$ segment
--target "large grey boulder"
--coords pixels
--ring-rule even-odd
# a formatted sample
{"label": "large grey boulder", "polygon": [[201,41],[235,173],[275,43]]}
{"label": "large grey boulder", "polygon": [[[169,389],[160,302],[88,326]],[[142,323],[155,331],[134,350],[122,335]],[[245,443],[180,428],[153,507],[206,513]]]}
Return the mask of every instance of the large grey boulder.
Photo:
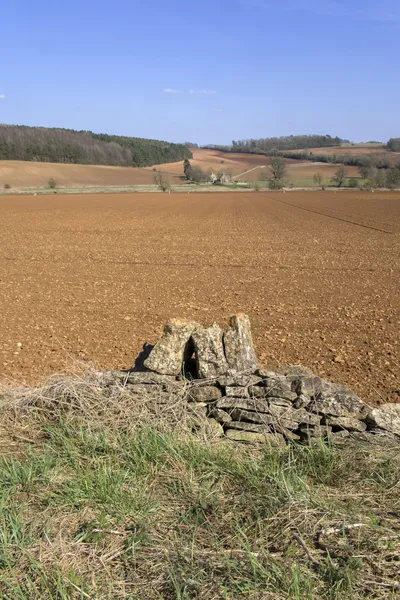
{"label": "large grey boulder", "polygon": [[368,414],[367,419],[369,427],[381,429],[400,437],[400,404],[389,403],[374,409]]}
{"label": "large grey boulder", "polygon": [[227,372],[228,366],[225,357],[223,343],[223,333],[220,327],[215,323],[208,327],[199,326],[193,331],[192,336],[196,361],[197,376],[204,379],[215,378]]}
{"label": "large grey boulder", "polygon": [[258,367],[258,361],[253,344],[249,317],[244,314],[239,314],[229,318],[229,328],[224,334],[224,345],[226,358],[229,368],[235,371],[243,373],[254,373]]}
{"label": "large grey boulder", "polygon": [[181,373],[184,361],[188,361],[193,353],[193,347],[191,337],[193,332],[199,326],[195,323],[190,321],[175,319],[165,325],[163,335],[155,345],[149,356],[144,362],[144,366],[149,369],[165,375],[177,375]]}

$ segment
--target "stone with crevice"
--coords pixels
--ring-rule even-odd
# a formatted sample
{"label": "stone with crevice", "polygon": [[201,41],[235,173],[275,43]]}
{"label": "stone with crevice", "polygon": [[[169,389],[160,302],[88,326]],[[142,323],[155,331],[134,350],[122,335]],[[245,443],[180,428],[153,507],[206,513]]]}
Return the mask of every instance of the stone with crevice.
{"label": "stone with crevice", "polygon": [[215,378],[227,372],[228,368],[227,362],[225,358],[223,343],[223,333],[218,324],[214,323],[213,325],[207,327],[201,326],[196,327],[192,334],[196,364],[197,377],[206,379]]}
{"label": "stone with crevice", "polygon": [[149,369],[158,373],[168,375],[177,375],[181,373],[185,362],[189,361],[193,352],[192,332],[199,326],[195,322],[175,319],[165,325],[163,335],[155,345],[149,356],[144,362],[144,366]]}
{"label": "stone with crevice", "polygon": [[249,431],[257,433],[267,433],[271,432],[271,428],[267,425],[263,425],[242,421],[232,421],[226,423],[226,429],[232,429],[245,431]]}
{"label": "stone with crevice", "polygon": [[356,418],[352,417],[336,417],[330,416],[325,419],[327,425],[335,427],[341,427],[345,430],[350,431],[357,431],[362,432],[366,431],[367,427],[366,423]]}

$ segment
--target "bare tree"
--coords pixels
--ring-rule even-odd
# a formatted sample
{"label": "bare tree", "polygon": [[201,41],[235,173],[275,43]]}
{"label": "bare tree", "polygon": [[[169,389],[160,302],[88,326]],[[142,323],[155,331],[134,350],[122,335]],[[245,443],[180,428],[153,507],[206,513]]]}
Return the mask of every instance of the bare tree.
{"label": "bare tree", "polygon": [[315,173],[313,177],[314,184],[319,187],[323,187],[323,175],[320,173]]}
{"label": "bare tree", "polygon": [[162,192],[166,192],[170,191],[170,185],[165,175],[161,170],[157,170],[154,175],[154,181],[157,186]]}

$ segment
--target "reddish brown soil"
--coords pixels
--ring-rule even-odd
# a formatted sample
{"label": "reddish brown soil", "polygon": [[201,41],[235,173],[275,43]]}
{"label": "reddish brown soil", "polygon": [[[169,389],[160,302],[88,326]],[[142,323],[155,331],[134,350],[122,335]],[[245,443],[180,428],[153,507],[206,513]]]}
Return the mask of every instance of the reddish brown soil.
{"label": "reddish brown soil", "polygon": [[164,322],[172,316],[189,317],[203,322],[222,321],[231,313],[245,310],[251,317],[256,345],[262,360],[268,363],[303,363],[324,376],[347,383],[372,404],[396,398],[400,387],[399,359],[400,193],[258,193],[158,194],[0,197],[1,250],[0,255],[0,375],[33,382],[42,375],[60,370],[77,359],[93,361],[101,368],[130,367],[143,342],[157,340]]}
{"label": "reddish brown soil", "polygon": [[[58,187],[89,186],[116,186],[154,184],[153,173],[151,169],[123,167],[88,165],[78,165],[51,163],[43,163],[20,161],[0,161],[0,188],[3,188],[5,184],[9,184],[13,189],[28,187],[46,187],[50,178],[55,178]],[[170,182],[176,184],[182,183],[178,177],[174,177]],[[182,172],[182,163],[179,163]]]}
{"label": "reddish brown soil", "polygon": [[[239,180],[246,181],[262,180],[268,172],[267,166],[270,164],[270,158],[263,155],[240,153],[227,153],[215,150],[194,149],[191,164],[200,167],[204,170],[212,169],[215,173],[222,171],[236,175],[242,175]],[[292,179],[307,178],[313,178],[314,173],[318,173],[325,177],[332,177],[337,169],[339,165],[302,161],[291,159],[284,159],[287,166],[287,177]],[[162,170],[171,174],[182,174],[182,163],[172,163],[159,166]],[[349,177],[355,177],[359,176],[357,167],[347,167],[347,173]]]}
{"label": "reddish brown soil", "polygon": [[[368,155],[378,156],[382,158],[388,159],[391,163],[396,164],[400,163],[400,152],[393,152],[389,151],[383,146],[367,146],[337,146],[321,148],[315,148],[309,149],[315,154],[333,155],[331,154],[342,155],[349,154],[353,156]],[[304,150],[298,150],[297,152],[304,152]]]}

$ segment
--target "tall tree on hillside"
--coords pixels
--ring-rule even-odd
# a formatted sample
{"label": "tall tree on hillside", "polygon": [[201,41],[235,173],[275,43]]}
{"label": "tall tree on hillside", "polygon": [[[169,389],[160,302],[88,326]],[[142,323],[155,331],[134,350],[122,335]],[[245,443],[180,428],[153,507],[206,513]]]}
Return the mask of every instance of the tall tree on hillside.
{"label": "tall tree on hillside", "polygon": [[340,166],[335,173],[332,179],[332,183],[337,187],[339,187],[339,188],[343,186],[347,177],[347,171],[345,167],[344,166]]}
{"label": "tall tree on hillside", "polygon": [[284,185],[284,180],[286,173],[286,165],[284,159],[278,156],[273,158],[272,156],[270,164],[268,167],[269,173],[266,177],[270,189],[281,189]]}
{"label": "tall tree on hillside", "polygon": [[183,165],[184,171],[184,175],[187,180],[189,180],[191,179],[191,175],[192,167],[190,161],[186,158],[184,161]]}

